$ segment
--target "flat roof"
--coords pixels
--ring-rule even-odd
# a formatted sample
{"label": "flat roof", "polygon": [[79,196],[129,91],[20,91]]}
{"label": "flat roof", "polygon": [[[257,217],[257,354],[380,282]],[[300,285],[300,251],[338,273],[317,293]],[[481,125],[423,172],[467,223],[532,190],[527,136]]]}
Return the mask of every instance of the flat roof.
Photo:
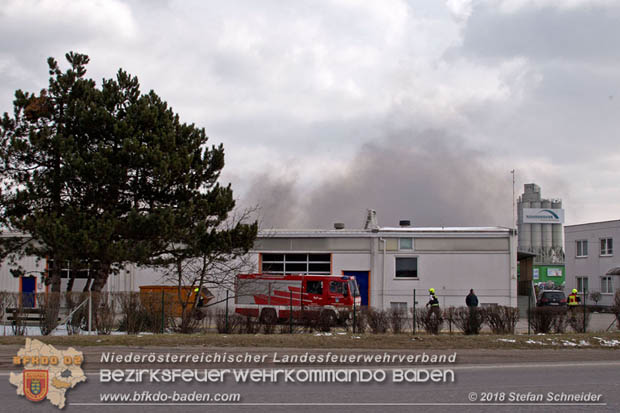
{"label": "flat roof", "polygon": [[380,236],[390,234],[394,235],[397,234],[462,234],[498,234],[507,235],[511,233],[511,228],[501,227],[381,227],[376,229],[344,229],[340,230],[332,229],[328,230],[324,229],[263,229],[259,231],[259,237],[317,237],[321,236],[332,237],[367,237]]}
{"label": "flat roof", "polygon": [[600,221],[587,223],[568,225],[564,225],[565,228],[570,227],[582,226],[589,225],[599,224],[612,223],[620,223],[620,220],[607,220],[605,221]]}

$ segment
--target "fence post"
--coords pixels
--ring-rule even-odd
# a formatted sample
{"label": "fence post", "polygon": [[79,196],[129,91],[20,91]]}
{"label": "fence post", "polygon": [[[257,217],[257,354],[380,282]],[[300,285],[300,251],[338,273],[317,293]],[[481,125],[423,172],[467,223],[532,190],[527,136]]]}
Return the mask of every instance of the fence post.
{"label": "fence post", "polygon": [[583,333],[587,332],[586,331],[586,292],[584,287],[583,296]]}
{"label": "fence post", "polygon": [[356,331],[356,292],[357,291],[353,290],[353,326],[352,331],[354,335]]}
{"label": "fence post", "polygon": [[229,292],[230,291],[226,290],[226,304],[225,309],[226,307],[225,314],[225,332],[228,333],[228,306],[229,296]]}
{"label": "fence post", "polygon": [[89,333],[88,333],[90,336],[92,329],[92,290],[89,290],[89,310],[88,329]]}
{"label": "fence post", "polygon": [[532,285],[530,285],[528,289],[529,290],[528,301],[527,321],[528,327],[528,335],[532,334],[531,333],[530,319],[531,315],[531,307]]}
{"label": "fence post", "polygon": [[165,311],[164,312],[165,306],[164,290],[162,287],[161,296],[161,334],[163,334],[165,325],[164,323]]}
{"label": "fence post", "polygon": [[290,330],[290,334],[292,334],[293,330],[293,293],[294,292],[290,291],[290,311],[289,320],[290,326],[289,324]]}
{"label": "fence post", "polygon": [[413,335],[417,334],[416,333],[416,289],[413,289],[413,330]]}

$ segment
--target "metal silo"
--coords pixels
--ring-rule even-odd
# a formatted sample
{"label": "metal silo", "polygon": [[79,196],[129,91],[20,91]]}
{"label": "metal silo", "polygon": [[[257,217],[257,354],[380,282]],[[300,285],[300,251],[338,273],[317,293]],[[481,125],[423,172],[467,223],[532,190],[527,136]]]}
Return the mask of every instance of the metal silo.
{"label": "metal silo", "polygon": [[522,209],[522,201],[520,196],[517,200],[517,207],[516,211],[517,215],[517,222],[518,244],[518,249],[522,249],[523,241],[523,222],[522,216],[523,218]]}
{"label": "metal silo", "polygon": [[[545,224],[541,224],[542,228],[542,246],[545,251],[549,251],[552,247],[552,224],[548,223],[543,223]],[[545,199],[541,203],[541,207],[544,209],[550,209],[552,204],[551,201]]]}
{"label": "metal silo", "polygon": [[[542,224],[531,224],[531,246],[534,252],[537,253],[539,252],[542,246]],[[535,201],[537,202],[531,202],[531,208],[538,209],[541,207],[541,202]]]}
{"label": "metal silo", "polygon": [[[552,224],[552,245],[554,249],[559,250],[563,250],[563,233],[562,224]],[[551,207],[554,209],[562,209],[562,200],[552,200]]]}
{"label": "metal silo", "polygon": [[519,233],[519,249],[523,251],[530,251],[532,244],[531,239],[532,235],[531,224],[523,223],[523,208],[530,208],[530,202],[524,201],[520,202],[519,215],[519,222],[521,226]]}

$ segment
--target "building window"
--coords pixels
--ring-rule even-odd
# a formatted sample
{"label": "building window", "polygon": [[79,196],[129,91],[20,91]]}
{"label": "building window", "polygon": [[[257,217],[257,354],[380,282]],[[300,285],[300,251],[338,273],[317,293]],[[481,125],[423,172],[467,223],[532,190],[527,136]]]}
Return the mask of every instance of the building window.
{"label": "building window", "polygon": [[395,278],[418,278],[418,257],[396,257],[395,268]]}
{"label": "building window", "polygon": [[601,278],[601,293],[606,294],[611,294],[614,292],[612,282],[612,277],[610,276],[604,276],[602,277]]}
{"label": "building window", "polygon": [[[80,279],[89,279],[93,274],[96,270],[97,261],[91,265],[86,264],[80,267],[76,266],[75,264],[72,268],[71,262],[65,261],[60,270],[60,274],[62,279],[67,279],[71,278]],[[55,265],[54,260],[50,259],[48,262],[48,273],[53,270]]]}
{"label": "building window", "polygon": [[576,257],[587,257],[588,255],[588,241],[586,240],[579,240],[577,241],[576,242]]}
{"label": "building window", "polygon": [[413,239],[411,238],[400,238],[399,241],[399,249],[402,250],[409,250],[413,249]]}
{"label": "building window", "polygon": [[581,293],[587,293],[589,289],[588,282],[588,277],[576,277],[577,283],[577,290]]}
{"label": "building window", "polygon": [[613,255],[613,239],[611,238],[603,238],[601,239],[600,240],[601,250],[600,255],[603,256],[608,256]]}
{"label": "building window", "polygon": [[262,254],[261,272],[272,274],[310,274],[329,275],[331,272],[331,254],[321,254],[293,253],[291,254]]}
{"label": "building window", "polygon": [[392,310],[393,310],[403,314],[406,314],[407,312],[407,302],[390,302],[391,311]]}

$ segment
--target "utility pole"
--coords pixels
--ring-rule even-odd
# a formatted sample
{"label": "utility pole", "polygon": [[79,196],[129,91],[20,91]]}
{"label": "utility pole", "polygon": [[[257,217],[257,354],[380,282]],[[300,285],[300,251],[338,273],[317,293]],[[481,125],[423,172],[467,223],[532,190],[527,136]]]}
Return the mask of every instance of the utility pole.
{"label": "utility pole", "polygon": [[512,174],[512,224],[516,229],[515,209],[515,169],[514,169],[509,172]]}

